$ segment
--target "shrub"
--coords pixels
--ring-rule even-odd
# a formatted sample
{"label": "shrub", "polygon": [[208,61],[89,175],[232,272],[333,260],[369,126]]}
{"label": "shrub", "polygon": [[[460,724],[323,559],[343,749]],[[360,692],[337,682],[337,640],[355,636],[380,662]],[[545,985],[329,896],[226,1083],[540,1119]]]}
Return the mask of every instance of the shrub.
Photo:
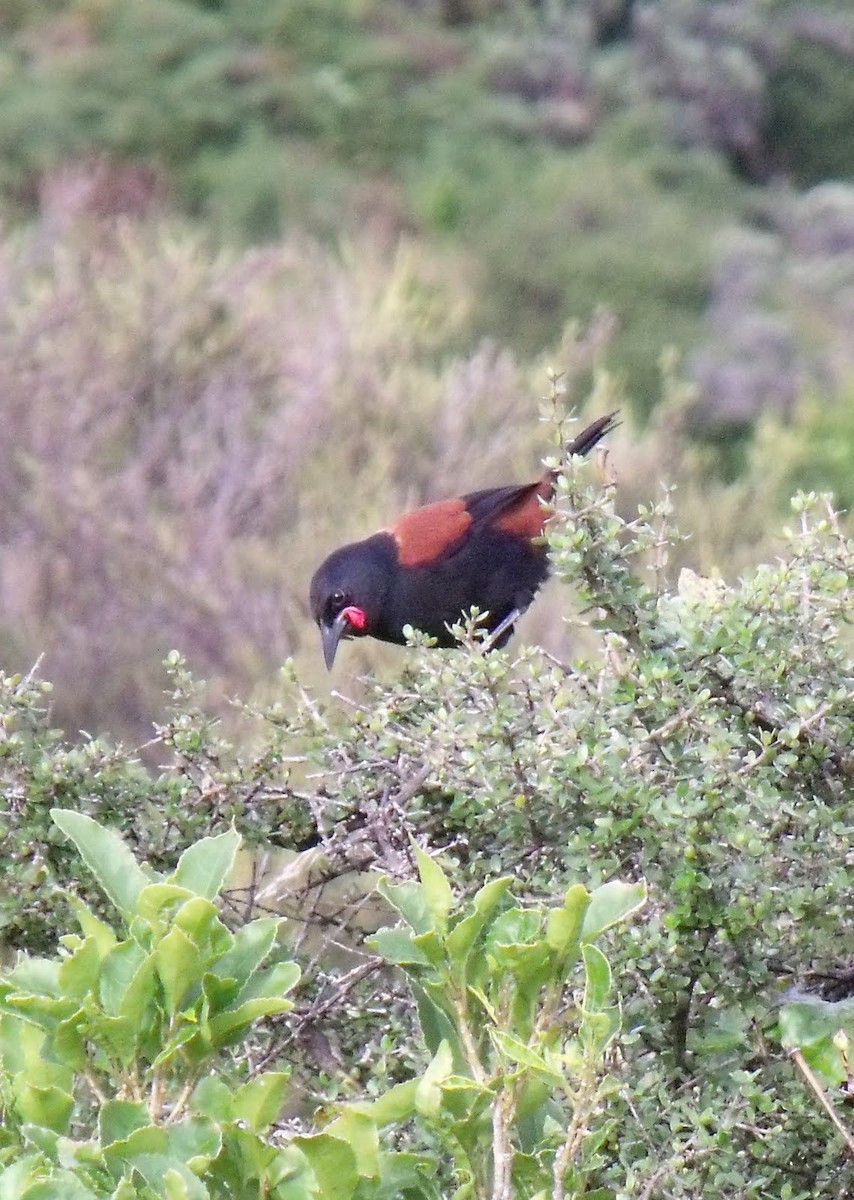
{"label": "shrub", "polygon": [[[468,648],[450,653],[416,651],[395,684],[366,680],[355,699],[326,706],[294,684],[274,706],[255,709],[257,748],[236,753],[203,716],[176,661],[183,709],[163,733],[179,752],[174,774],[184,801],[171,815],[174,839],[211,804],[217,822],[233,810],[251,825],[256,846],[285,841],[292,854],[233,898],[288,912],[292,933],[311,960],[303,1032],[314,1046],[330,1034],[342,1057],[323,1051],[325,1079],[299,1059],[309,1095],[322,1103],[354,1086],[349,1061],[368,1090],[405,1079],[411,1059],[411,1010],[365,959],[361,931],[384,922],[372,894],[377,874],[411,876],[411,839],[443,849],[453,891],[471,895],[510,874],[522,907],[541,909],[579,879],[592,889],[613,877],[648,882],[646,920],[604,946],[623,984],[624,1036],[608,1064],[619,1085],[607,1098],[612,1125],[588,1166],[591,1184],[618,1198],[657,1188],[674,1197],[833,1197],[851,1184],[851,1165],[839,1159],[830,1124],[782,1047],[794,1026],[777,1022],[784,989],[847,972],[847,898],[852,884],[846,804],[852,762],[850,655],[847,625],[854,551],[826,499],[801,496],[781,555],[733,583],[684,571],[675,586],[668,581],[672,513],[668,495],[627,522],[614,508],[614,490],[568,474],[550,534],[557,576],[576,585],[596,633],[587,658],[565,663],[536,649],[481,655],[475,619],[460,631]],[[414,949],[398,934],[375,945],[403,947],[418,987],[430,976],[447,885],[423,874],[431,920],[419,926],[405,892],[382,889],[414,927]],[[13,753],[19,797],[42,765],[42,751],[23,752],[35,735],[18,714]],[[141,839],[156,838],[156,825],[125,810],[115,816]],[[265,802],[265,786],[292,806],[280,829]],[[436,1048],[454,1013],[439,1006],[426,1041]],[[90,804],[85,777],[70,782],[65,795]],[[29,846],[26,823],[7,826],[12,858],[17,835]],[[429,1079],[457,1089],[435,1058]],[[43,803],[63,782],[62,771],[49,773]],[[68,863],[51,859],[50,872],[68,879]],[[294,1037],[273,1044],[295,1054]],[[499,1010],[487,991],[483,1011]]]}
{"label": "shrub", "polygon": [[[348,1105],[319,1132],[285,1131],[280,1123],[290,1072],[253,1069],[246,1057],[235,1063],[223,1052],[242,1041],[261,1018],[288,1012],[300,968],[275,950],[279,919],[267,916],[247,921],[233,935],[219,918],[215,900],[233,865],[240,838],[232,831],[189,846],[168,878],[143,868],[114,834],[79,812],[54,809],[53,821],[69,838],[120,916],[117,926],[99,919],[77,896],[71,897],[81,934],[66,935],[58,958],[23,955],[0,978],[0,1188],[4,1195],[170,1197],[274,1196],[286,1200],[436,1198],[436,1169],[504,1200],[552,1184],[556,1196],[583,1186],[608,1126],[596,1118],[609,1085],[603,1075],[604,1052],[620,1026],[606,958],[594,943],[604,930],[622,921],[642,902],[642,887],[614,883],[590,894],[580,885],[570,889],[563,904],[548,911],[514,904],[505,878],[484,886],[470,906],[457,913],[449,884],[435,860],[417,850],[421,882],[383,886],[382,893],[407,921],[410,931],[386,929],[376,938],[379,949],[413,978],[431,1061],[422,1077],[397,1085],[369,1103]],[[380,1149],[379,1128],[416,1119],[434,1133],[439,1157]],[[579,1009],[566,1011],[570,978],[582,960],[585,981]]]}

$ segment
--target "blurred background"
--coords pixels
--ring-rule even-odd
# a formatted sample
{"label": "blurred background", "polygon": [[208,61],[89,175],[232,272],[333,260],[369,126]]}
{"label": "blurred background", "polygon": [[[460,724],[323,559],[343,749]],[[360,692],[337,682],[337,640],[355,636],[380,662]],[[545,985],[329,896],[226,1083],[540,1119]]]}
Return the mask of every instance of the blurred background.
{"label": "blurred background", "polygon": [[[625,422],[608,444],[626,512],[674,483],[678,524],[689,537],[672,566],[731,576],[772,549],[795,489],[832,490],[847,509],[854,487],[854,12],[849,0],[146,0],[0,1],[0,667],[26,670],[43,653],[41,672],[54,681],[57,725],[144,742],[163,706],[162,656],[175,646],[210,683],[211,700],[275,691],[278,666],[293,655],[303,678],[319,684],[325,673],[305,594],[313,567],[336,544],[371,532],[407,506],[494,483],[533,478],[553,446],[538,419],[550,369],[566,373],[567,402],[593,417],[618,398]],[[565,599],[550,590],[528,615],[522,635],[563,650]],[[335,671],[397,670],[402,650],[350,644]]]}

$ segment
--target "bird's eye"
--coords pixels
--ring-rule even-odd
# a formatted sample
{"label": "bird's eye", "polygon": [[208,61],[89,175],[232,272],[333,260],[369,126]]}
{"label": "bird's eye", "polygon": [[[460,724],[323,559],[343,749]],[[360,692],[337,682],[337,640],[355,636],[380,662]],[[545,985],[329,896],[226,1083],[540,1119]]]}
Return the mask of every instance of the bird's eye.
{"label": "bird's eye", "polygon": [[337,611],[341,609],[345,606],[346,598],[343,592],[337,591],[332,594],[330,602],[333,609]]}

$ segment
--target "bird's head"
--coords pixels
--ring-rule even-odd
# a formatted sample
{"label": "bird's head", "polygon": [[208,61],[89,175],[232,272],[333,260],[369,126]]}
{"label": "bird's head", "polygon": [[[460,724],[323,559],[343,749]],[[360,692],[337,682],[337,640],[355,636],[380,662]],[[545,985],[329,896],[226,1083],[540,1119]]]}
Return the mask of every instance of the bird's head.
{"label": "bird's head", "polygon": [[379,544],[381,537],[390,542],[387,535],[379,535],[365,541],[346,546],[332,553],[315,572],[310,585],[310,603],[312,615],[320,630],[326,667],[331,670],[340,639],[368,635],[380,624],[390,577],[390,548]]}

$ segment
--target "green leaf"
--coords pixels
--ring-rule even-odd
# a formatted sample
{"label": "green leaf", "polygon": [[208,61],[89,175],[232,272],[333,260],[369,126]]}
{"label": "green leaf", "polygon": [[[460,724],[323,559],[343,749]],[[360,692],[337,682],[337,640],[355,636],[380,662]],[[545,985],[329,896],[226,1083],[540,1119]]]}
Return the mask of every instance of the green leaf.
{"label": "green leaf", "polygon": [[447,949],[456,973],[462,971],[472,947],[480,934],[505,896],[512,881],[509,876],[490,881],[479,890],[471,902],[472,912],[457,923],[447,937]]}
{"label": "green leaf", "polygon": [[173,920],[173,925],[186,934],[198,947],[209,955],[219,956],[228,953],[233,946],[234,937],[220,919],[217,907],[212,901],[200,896],[193,896],[176,911]]}
{"label": "green leaf", "polygon": [[145,1103],[116,1099],[109,1099],[100,1105],[98,1116],[98,1136],[102,1147],[106,1147],[116,1142],[124,1142],[132,1133],[149,1125],[152,1118]]}
{"label": "green leaf", "polygon": [[582,884],[575,884],[568,889],[563,906],[549,911],[546,926],[546,941],[563,960],[579,942],[585,916],[590,904],[590,895]]}
{"label": "green leaf", "polygon": [[224,1012],[212,1017],[209,1023],[210,1038],[214,1046],[219,1047],[229,1044],[240,1031],[260,1018],[288,1011],[293,1007],[293,1002],[283,998],[273,997],[260,997],[246,1002],[233,1009]]}
{"label": "green leaf", "polygon": [[193,940],[179,928],[173,926],[157,945],[154,956],[159,977],[163,987],[168,1015],[172,1017],[179,1011],[185,998],[192,989],[200,986],[203,964],[202,954]]}
{"label": "green leaf", "polygon": [[258,1133],[264,1133],[280,1114],[285,1102],[290,1076],[289,1072],[276,1072],[270,1071],[261,1074],[245,1083],[234,1092],[232,1105],[233,1119],[240,1119],[246,1122],[251,1129]]}
{"label": "green leaf", "polygon": [[415,935],[402,927],[381,929],[367,940],[368,945],[389,962],[401,965],[430,965],[430,959],[415,941]]}
{"label": "green leaf", "polygon": [[102,958],[117,944],[118,939],[112,927],[97,917],[81,899],[72,893],[65,893],[66,898],[71,906],[85,938],[94,938]]}
{"label": "green leaf", "polygon": [[126,994],[136,978],[139,971],[148,964],[153,968],[153,956],[149,955],[136,941],[128,940],[119,943],[106,955],[101,964],[98,982],[98,994],[104,1010],[111,1015],[119,1015],[122,1009]]}
{"label": "green leaf", "polygon": [[213,900],[218,894],[229,875],[242,840],[240,835],[233,828],[222,834],[202,839],[191,846],[181,855],[177,867],[170,880],[200,896]]}
{"label": "green leaf", "polygon": [[336,1200],[351,1200],[358,1183],[358,1174],[354,1151],[345,1142],[326,1133],[309,1136],[298,1136],[293,1140],[306,1157],[316,1177],[321,1196]]}
{"label": "green leaf", "polygon": [[130,918],[135,912],[138,895],[151,880],[139,866],[128,847],[116,833],[103,827],[85,814],[69,810],[53,809],[51,815],[55,823],[75,844],[81,857],[105,893],[123,915]]}
{"label": "green leaf", "polygon": [[19,959],[11,971],[6,974],[5,979],[14,986],[16,992],[59,998],[63,998],[63,990],[60,981],[60,961],[27,955]]}
{"label": "green leaf", "polygon": [[98,976],[102,955],[96,936],[87,936],[73,953],[61,962],[59,973],[59,983],[64,993],[76,999],[81,999],[97,989]]}
{"label": "green leaf", "polygon": [[188,1117],[168,1127],[170,1154],[196,1174],[201,1174],[207,1170],[211,1163],[220,1153],[223,1143],[222,1133],[211,1119]]}
{"label": "green leaf", "polygon": [[562,1086],[565,1082],[563,1074],[554,1068],[539,1051],[508,1032],[492,1029],[490,1033],[494,1043],[506,1059],[511,1062],[534,1071],[539,1076],[545,1078],[555,1086]]}
{"label": "green leaf", "polygon": [[53,1085],[40,1086],[36,1083],[28,1082],[17,1091],[15,1106],[22,1120],[62,1134],[67,1133],[74,1104],[73,1096],[63,1088]]}
{"label": "green leaf", "polygon": [[586,976],[586,983],[583,1006],[587,1013],[598,1012],[606,1006],[612,983],[610,966],[605,956],[596,946],[586,944],[583,948],[583,954]]}
{"label": "green leaf", "polygon": [[243,1003],[248,1000],[260,998],[279,998],[292,990],[301,977],[301,970],[298,964],[292,961],[284,961],[267,970],[260,970],[254,973],[238,994],[237,1003]]}
{"label": "green leaf", "polygon": [[454,901],[453,892],[445,874],[436,859],[425,853],[414,840],[412,846],[416,860],[427,907],[439,932],[446,931],[448,917],[453,907]]}
{"label": "green leaf", "polygon": [[167,881],[158,881],[144,886],[137,899],[136,914],[155,928],[171,921],[175,911],[182,904],[193,898],[193,893],[188,889]]}
{"label": "green leaf", "polygon": [[327,1133],[347,1143],[354,1153],[358,1174],[364,1179],[376,1179],[379,1174],[379,1139],[376,1123],[370,1116],[354,1109],[347,1109],[327,1127]]}
{"label": "green leaf", "polygon": [[251,977],[273,948],[281,922],[280,918],[266,917],[254,920],[243,926],[235,933],[231,947],[220,956],[209,968],[212,973],[221,978],[231,977],[242,982],[241,986]]}
{"label": "green leaf", "polygon": [[416,1093],[419,1081],[416,1077],[392,1087],[372,1101],[356,1102],[351,1106],[354,1111],[363,1112],[370,1117],[379,1128],[391,1123],[402,1123],[414,1115]]}
{"label": "green leaf", "polygon": [[452,1074],[454,1066],[451,1048],[447,1041],[442,1041],[435,1054],[418,1083],[415,1095],[416,1110],[426,1118],[436,1118],[441,1107],[442,1097],[441,1083]]}
{"label": "green leaf", "polygon": [[[52,1172],[49,1181],[43,1178],[27,1187],[26,1191],[14,1194],[14,1200],[96,1200],[95,1194],[79,1179],[71,1171],[57,1170]],[[0,1180],[0,1197],[4,1197],[3,1189],[5,1178],[5,1174]]]}
{"label": "green leaf", "polygon": [[646,902],[646,888],[644,883],[630,884],[615,880],[602,885],[593,891],[583,924],[582,939],[588,942],[593,941],[603,932],[612,926],[626,919],[640,908]]}
{"label": "green leaf", "polygon": [[220,1122],[230,1121],[234,1119],[233,1098],[232,1090],[219,1076],[209,1075],[202,1078],[196,1086],[193,1092],[191,1105],[194,1112]]}
{"label": "green leaf", "polygon": [[408,882],[401,884],[393,884],[384,876],[376,885],[376,891],[382,897],[396,910],[417,934],[424,933],[433,928],[433,922],[427,903],[424,888],[415,882]]}

